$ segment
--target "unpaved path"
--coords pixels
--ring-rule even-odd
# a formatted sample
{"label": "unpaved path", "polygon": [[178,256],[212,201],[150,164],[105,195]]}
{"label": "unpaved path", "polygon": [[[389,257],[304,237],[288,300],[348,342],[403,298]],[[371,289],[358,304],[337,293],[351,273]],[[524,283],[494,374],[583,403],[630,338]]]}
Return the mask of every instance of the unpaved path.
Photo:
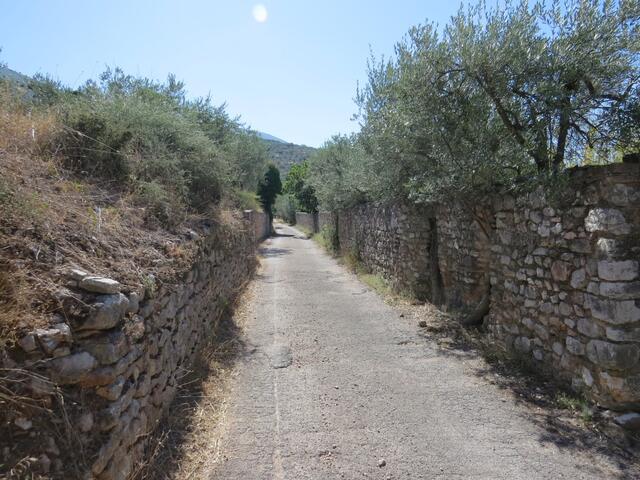
{"label": "unpaved path", "polygon": [[514,401],[512,395],[476,375],[463,357],[448,355],[417,333],[417,328],[317,247],[288,226],[279,228],[280,235],[265,244],[263,266],[246,323],[246,353],[241,359],[232,383],[226,433],[222,441],[221,460],[208,477],[215,480],[348,479],[584,479],[633,478],[611,457],[577,448],[569,442],[555,442],[530,409]]}

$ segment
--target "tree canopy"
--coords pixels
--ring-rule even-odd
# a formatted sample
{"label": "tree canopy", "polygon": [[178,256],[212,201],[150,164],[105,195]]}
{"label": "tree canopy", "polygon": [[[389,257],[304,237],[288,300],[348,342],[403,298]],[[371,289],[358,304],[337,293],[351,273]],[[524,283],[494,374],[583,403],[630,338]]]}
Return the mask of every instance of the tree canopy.
{"label": "tree canopy", "polygon": [[307,160],[301,163],[293,165],[290,169],[285,179],[283,187],[283,192],[293,196],[299,209],[305,212],[312,213],[317,211],[318,205],[318,201],[315,194],[315,190],[313,186],[309,184],[309,166]]}
{"label": "tree canopy", "polygon": [[282,185],[280,177],[280,173],[278,169],[273,163],[268,164],[266,172],[258,185],[258,194],[264,209],[269,215],[271,221],[273,218],[273,206],[277,197],[282,191]]}
{"label": "tree canopy", "polygon": [[640,4],[634,0],[571,0],[534,3],[524,0],[489,8],[484,4],[463,9],[442,29],[432,24],[415,26],[397,46],[392,59],[370,59],[367,84],[356,93],[360,131],[352,137],[335,137],[310,159],[311,181],[322,204],[329,208],[373,199],[406,198],[416,201],[430,201],[463,196],[483,195],[497,188],[519,188],[528,181],[560,175],[566,168],[584,163],[586,158],[603,163],[619,160],[623,153],[638,151],[638,81],[640,77]]}

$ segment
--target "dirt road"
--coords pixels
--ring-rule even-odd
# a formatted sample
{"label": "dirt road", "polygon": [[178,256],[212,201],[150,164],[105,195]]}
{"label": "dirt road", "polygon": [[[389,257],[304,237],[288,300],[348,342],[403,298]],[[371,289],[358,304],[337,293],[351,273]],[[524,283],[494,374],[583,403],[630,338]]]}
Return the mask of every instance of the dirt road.
{"label": "dirt road", "polygon": [[473,372],[466,359],[438,349],[436,344],[418,335],[416,323],[407,320],[314,244],[289,227],[280,227],[280,235],[265,244],[263,265],[246,325],[247,352],[240,361],[231,387],[226,432],[221,443],[221,460],[208,478],[220,480],[279,479],[479,479],[583,479],[630,478],[624,467],[605,454],[579,448],[570,442],[557,442],[530,409],[514,401],[512,393],[498,388]]}

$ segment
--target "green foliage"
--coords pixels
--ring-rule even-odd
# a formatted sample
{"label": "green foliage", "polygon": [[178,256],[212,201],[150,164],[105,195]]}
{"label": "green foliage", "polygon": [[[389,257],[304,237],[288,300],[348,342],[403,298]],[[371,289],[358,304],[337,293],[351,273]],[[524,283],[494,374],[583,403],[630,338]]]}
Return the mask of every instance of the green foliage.
{"label": "green foliage", "polygon": [[234,190],[230,195],[233,202],[237,207],[243,210],[249,210],[262,211],[262,206],[260,200],[255,192],[251,191],[243,190]]}
{"label": "green foliage", "polygon": [[309,183],[314,189],[315,194],[320,204],[330,210],[359,203],[371,198],[375,198],[388,184],[382,176],[378,176],[370,168],[373,158],[365,154],[361,144],[356,136],[335,136],[309,158]]}
{"label": "green foliage", "polygon": [[273,206],[276,198],[282,191],[282,184],[280,178],[280,173],[277,167],[273,164],[268,164],[266,172],[259,183],[257,192],[264,209],[269,215],[271,221],[273,218]]}
{"label": "green foliage", "polygon": [[320,230],[321,231],[312,237],[326,250],[333,255],[337,255],[339,252],[339,241],[336,229],[332,226],[328,225],[324,225]]}
{"label": "green foliage", "polygon": [[296,221],[297,202],[295,196],[288,194],[278,195],[275,202],[275,213],[281,218],[286,221],[291,225],[295,225]]}
{"label": "green foliage", "polygon": [[146,206],[149,216],[158,220],[165,225],[177,225],[184,219],[184,209],[180,202],[180,200],[172,197],[172,193],[161,184],[155,181],[142,181],[137,184],[136,197],[139,202]]}
{"label": "green foliage", "polygon": [[408,198],[417,201],[440,201],[455,197],[482,196],[496,189],[516,189],[538,176],[555,175],[571,166],[583,163],[587,152],[600,163],[614,161],[617,152],[638,149],[638,80],[640,76],[640,8],[635,0],[574,0],[531,3],[523,0],[489,8],[483,3],[459,12],[442,30],[433,25],[414,26],[396,48],[393,59],[370,60],[367,83],[357,94],[361,132],[354,138],[336,137],[310,159],[311,182],[322,205],[332,209],[366,200]]}
{"label": "green foliage", "polygon": [[183,84],[170,75],[164,83],[133,77],[117,69],[104,72],[98,82],[89,81],[75,92],[45,77],[34,78],[29,87],[32,94],[29,100],[35,107],[55,108],[65,126],[58,142],[68,166],[84,175],[117,183],[133,190],[139,199],[148,203],[151,212],[164,223],[172,223],[171,217],[179,218],[188,210],[203,211],[226,192],[232,195],[235,190],[254,190],[266,166],[267,152],[262,142],[236,120],[229,117],[224,105],[214,106],[209,98],[187,99]]}
{"label": "green foliage", "polygon": [[310,213],[317,212],[318,204],[318,200],[316,197],[314,188],[309,183],[309,166],[307,160],[302,163],[292,166],[287,175],[283,187],[283,192],[293,196],[298,206],[302,211]]}

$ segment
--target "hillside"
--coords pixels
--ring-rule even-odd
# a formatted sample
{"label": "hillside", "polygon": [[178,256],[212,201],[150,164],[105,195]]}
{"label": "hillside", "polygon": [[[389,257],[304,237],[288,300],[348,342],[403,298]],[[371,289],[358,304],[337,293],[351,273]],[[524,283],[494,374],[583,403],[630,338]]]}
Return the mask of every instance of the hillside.
{"label": "hillside", "polygon": [[280,170],[283,177],[288,172],[292,165],[300,163],[307,159],[316,149],[312,147],[290,143],[284,143],[280,141],[268,140],[264,140],[267,146],[269,157]]}

